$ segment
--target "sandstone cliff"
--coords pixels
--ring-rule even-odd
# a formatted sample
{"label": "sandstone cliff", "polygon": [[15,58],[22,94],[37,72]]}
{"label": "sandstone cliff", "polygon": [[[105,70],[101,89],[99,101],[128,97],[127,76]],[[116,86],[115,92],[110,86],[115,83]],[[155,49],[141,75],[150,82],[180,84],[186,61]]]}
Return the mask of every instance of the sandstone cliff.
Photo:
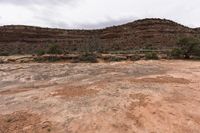
{"label": "sandstone cliff", "polygon": [[39,49],[47,49],[51,44],[55,44],[60,45],[64,52],[77,51],[83,51],[85,48],[90,47],[95,50],[103,51],[126,50],[133,50],[149,48],[159,49],[163,50],[168,49],[175,47],[178,38],[187,36],[191,36],[200,37],[200,32],[199,28],[193,29],[179,24],[169,20],[163,19],[142,19],[144,20],[139,20],[119,26],[115,26],[103,29],[97,30],[73,30],[55,29],[45,28],[26,26],[16,25],[4,26],[0,27],[0,51],[5,51],[11,54],[32,54]]}

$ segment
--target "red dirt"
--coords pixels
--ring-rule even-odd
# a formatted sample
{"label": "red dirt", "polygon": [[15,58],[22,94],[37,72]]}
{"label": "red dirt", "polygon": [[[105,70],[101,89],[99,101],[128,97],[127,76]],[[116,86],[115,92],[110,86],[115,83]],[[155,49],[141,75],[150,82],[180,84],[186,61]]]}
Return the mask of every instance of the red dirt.
{"label": "red dirt", "polygon": [[57,90],[51,94],[53,95],[51,96],[59,96],[65,99],[68,99],[77,97],[90,96],[96,94],[98,91],[97,90],[87,89],[87,87],[81,86],[76,87],[74,86],[69,86],[65,87],[59,90]]}
{"label": "red dirt", "polygon": [[0,133],[31,133],[35,132],[40,133],[48,133],[52,131],[52,126],[51,122],[48,121],[42,122],[39,115],[35,114],[31,114],[24,111],[20,111],[22,112],[15,112],[11,114],[1,115],[0,116]]}
{"label": "red dirt", "polygon": [[182,78],[178,78],[166,76],[158,76],[154,78],[145,78],[137,79],[133,79],[129,80],[132,82],[139,83],[164,83],[162,84],[168,83],[183,84],[189,84],[190,82],[189,80]]}
{"label": "red dirt", "polygon": [[[190,133],[198,133],[200,130],[200,63],[197,61],[183,61],[173,60],[167,61],[164,60],[160,61],[148,61],[128,62],[108,63],[86,64],[82,63],[76,64],[67,63],[17,64],[0,64],[1,69],[0,74],[0,133],[19,133],[23,132],[34,133],[44,133],[48,132],[57,133],[138,133]],[[26,88],[25,90],[18,88]]]}
{"label": "red dirt", "polygon": [[6,95],[15,94],[23,92],[29,91],[29,89],[24,89],[26,88],[22,89],[13,89],[2,91],[0,91],[0,95]]}

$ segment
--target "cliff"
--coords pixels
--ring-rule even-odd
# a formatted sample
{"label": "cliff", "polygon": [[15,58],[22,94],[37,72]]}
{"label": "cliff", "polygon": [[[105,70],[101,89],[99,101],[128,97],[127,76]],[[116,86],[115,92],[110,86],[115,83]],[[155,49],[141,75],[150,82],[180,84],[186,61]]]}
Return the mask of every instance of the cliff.
{"label": "cliff", "polygon": [[15,25],[4,26],[0,27],[0,50],[8,52],[11,54],[32,54],[38,50],[42,49],[46,50],[50,45],[55,44],[59,45],[63,51],[67,52],[74,51],[82,51],[86,48],[90,47],[95,50],[103,51],[126,50],[137,49],[152,48],[161,50],[174,48],[178,38],[187,36],[200,37],[200,32],[199,28],[193,29],[169,20],[163,19],[144,19],[142,20],[138,20],[133,22],[118,26],[109,27],[104,29],[96,30],[72,30],[56,29],[36,27],[29,26]]}

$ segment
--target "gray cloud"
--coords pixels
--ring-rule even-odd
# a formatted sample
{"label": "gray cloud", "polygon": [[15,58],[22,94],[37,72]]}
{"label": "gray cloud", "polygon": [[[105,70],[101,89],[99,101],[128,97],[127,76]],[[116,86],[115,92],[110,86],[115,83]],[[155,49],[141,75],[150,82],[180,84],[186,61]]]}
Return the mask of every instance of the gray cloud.
{"label": "gray cloud", "polygon": [[137,17],[126,17],[128,18],[123,18],[115,20],[116,19],[109,19],[106,21],[93,24],[89,23],[83,24],[79,24],[75,27],[77,28],[81,28],[83,27],[87,29],[99,29],[112,26],[120,25],[130,22],[134,21],[138,19]]}
{"label": "gray cloud", "polygon": [[115,25],[123,24],[137,19],[148,18],[163,18],[170,19],[187,26],[196,27],[200,27],[200,7],[199,9],[200,1],[198,0],[147,0],[109,0],[0,0],[0,14],[1,18],[0,25],[16,24],[29,25],[47,27],[68,28],[72,29],[73,28],[85,29],[102,28]]}
{"label": "gray cloud", "polygon": [[58,28],[70,28],[70,27],[66,22],[62,20],[58,20],[47,16],[49,16],[49,14],[45,14],[47,15],[37,15],[33,17],[38,20],[45,25],[49,27]]}
{"label": "gray cloud", "polygon": [[[124,17],[126,18],[115,19],[109,18],[108,17],[106,21],[103,21],[95,23],[84,22],[82,23],[73,23],[73,28],[80,29],[84,28],[85,29],[101,29],[107,27],[119,25],[134,21],[140,18],[134,17]],[[38,15],[34,16],[36,20],[37,19],[41,21],[41,23],[45,23],[43,24],[50,26],[48,27],[60,28],[64,28],[71,29],[72,27],[67,22],[63,20],[59,20],[47,16],[51,15],[49,14],[44,14],[46,15],[42,14],[44,15]]]}

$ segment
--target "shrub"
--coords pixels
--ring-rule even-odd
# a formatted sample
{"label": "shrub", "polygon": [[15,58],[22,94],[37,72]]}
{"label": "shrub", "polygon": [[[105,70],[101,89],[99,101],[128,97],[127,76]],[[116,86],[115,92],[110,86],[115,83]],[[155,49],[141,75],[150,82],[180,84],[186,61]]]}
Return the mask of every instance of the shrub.
{"label": "shrub", "polygon": [[63,60],[59,57],[55,56],[49,56],[47,59],[48,62],[55,62]]}
{"label": "shrub", "polygon": [[1,53],[0,51],[0,56],[9,56],[9,53],[4,51],[2,51]]}
{"label": "shrub", "polygon": [[174,48],[171,52],[170,55],[171,57],[176,58],[182,58],[183,56],[183,51],[182,50],[178,48]]}
{"label": "shrub", "polygon": [[81,57],[79,57],[77,62],[84,62],[93,63],[97,63],[98,61],[97,60],[97,56],[95,54],[91,53],[86,53],[81,55],[79,56]]}
{"label": "shrub", "polygon": [[141,56],[136,54],[134,56],[133,54],[130,58],[131,61],[137,61],[141,59]]}
{"label": "shrub", "polygon": [[43,57],[38,57],[34,58],[34,61],[39,62],[55,62],[60,61],[63,59],[61,57],[57,56],[41,56]]}
{"label": "shrub", "polygon": [[41,56],[45,54],[46,52],[44,50],[40,49],[41,50],[37,50],[36,53],[38,56]]}
{"label": "shrub", "polygon": [[112,62],[118,62],[123,61],[128,59],[125,57],[115,56],[111,56],[109,57],[108,57],[107,61]]}
{"label": "shrub", "polygon": [[200,44],[199,44],[195,46],[194,45],[193,52],[193,56],[200,57]]}
{"label": "shrub", "polygon": [[178,41],[177,44],[178,45],[180,50],[182,51],[182,56],[183,54],[184,58],[188,59],[192,57],[190,56],[196,56],[200,55],[199,52],[200,54],[200,41],[198,39],[194,38],[190,38],[192,37],[188,38],[183,38]]}
{"label": "shrub", "polygon": [[58,46],[60,45],[51,45],[49,48],[47,53],[50,54],[62,54],[62,51],[60,47]]}
{"label": "shrub", "polygon": [[158,55],[154,52],[149,52],[145,54],[145,59],[150,59],[155,60],[159,59]]}

